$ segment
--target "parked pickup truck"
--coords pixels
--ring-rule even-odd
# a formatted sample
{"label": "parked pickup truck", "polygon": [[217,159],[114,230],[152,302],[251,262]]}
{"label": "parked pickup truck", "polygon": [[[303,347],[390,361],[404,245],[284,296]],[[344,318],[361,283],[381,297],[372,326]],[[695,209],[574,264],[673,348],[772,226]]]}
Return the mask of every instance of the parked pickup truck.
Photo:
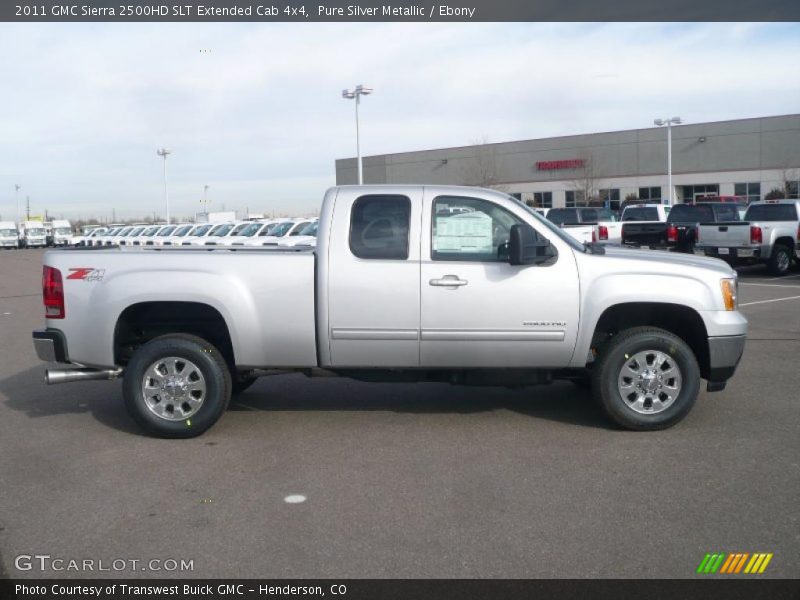
{"label": "parked pickup truck", "polygon": [[657,222],[625,224],[626,232],[626,244],[659,249],[668,249],[692,254],[696,238],[696,231],[699,224],[719,223],[739,220],[739,214],[735,204],[727,204],[715,202],[692,204],[679,204],[672,207],[665,222]]}
{"label": "parked pickup truck", "polygon": [[661,204],[638,204],[628,206],[624,209],[621,218],[622,223],[621,240],[623,245],[648,248],[652,245],[656,245],[667,219],[669,208]]}
{"label": "parked pickup truck", "polygon": [[594,394],[612,420],[624,427],[639,430],[665,429],[682,419],[693,406],[704,377],[708,391],[720,391],[734,372],[744,349],[747,321],[736,309],[737,274],[722,261],[695,256],[652,253],[580,243],[510,196],[496,191],[450,186],[337,186],[327,191],[322,205],[316,248],[191,248],[121,247],[50,250],[44,255],[43,290],[46,328],[32,333],[39,358],[71,366],[46,371],[47,383],[122,377],[124,401],[133,418],[148,432],[169,438],[198,436],[221,417],[232,395],[246,389],[258,376],[297,372],[310,376],[340,376],[375,382],[435,381],[469,385],[523,386],[563,379],[591,383]]}
{"label": "parked pickup truck", "polygon": [[573,208],[551,208],[546,215],[549,220],[564,229],[580,242],[614,243],[619,245],[621,226],[614,214],[608,209],[600,207],[577,207]]}
{"label": "parked pickup truck", "polygon": [[772,274],[778,276],[787,275],[794,260],[800,260],[800,200],[769,200],[751,203],[746,212],[743,221],[733,221],[709,225],[701,224],[698,228],[698,239],[695,246],[695,253],[724,259],[731,264],[744,264],[765,263]]}

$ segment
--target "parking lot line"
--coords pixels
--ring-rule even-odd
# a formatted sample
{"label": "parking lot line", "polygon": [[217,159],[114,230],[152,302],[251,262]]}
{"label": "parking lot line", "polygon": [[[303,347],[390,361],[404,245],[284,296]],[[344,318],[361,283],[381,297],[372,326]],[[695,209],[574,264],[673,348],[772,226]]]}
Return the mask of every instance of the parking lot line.
{"label": "parking lot line", "polygon": [[744,283],[740,282],[739,286],[756,286],[769,287],[788,288],[792,288],[796,289],[800,288],[800,285],[785,285],[777,284],[755,283]]}
{"label": "parking lot line", "polygon": [[800,296],[793,296],[791,297],[779,298],[775,299],[756,301],[745,303],[739,304],[740,307],[754,305],[758,304],[778,302],[782,301],[800,299]]}

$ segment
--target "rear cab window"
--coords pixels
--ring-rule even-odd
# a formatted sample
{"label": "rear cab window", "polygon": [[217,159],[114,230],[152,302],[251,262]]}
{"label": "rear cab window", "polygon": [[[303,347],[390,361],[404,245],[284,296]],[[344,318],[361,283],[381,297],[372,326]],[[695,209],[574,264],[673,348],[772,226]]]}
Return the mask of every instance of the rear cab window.
{"label": "rear cab window", "polygon": [[359,197],[353,204],[350,217],[349,246],[353,255],[362,259],[406,260],[409,256],[409,241],[411,206],[411,201],[407,196],[374,194]]}
{"label": "rear cab window", "polygon": [[745,220],[750,221],[798,221],[798,216],[795,204],[759,204],[750,206],[745,215]]}
{"label": "rear cab window", "polygon": [[654,207],[631,207],[625,209],[622,217],[622,221],[658,221],[659,219],[658,209]]}

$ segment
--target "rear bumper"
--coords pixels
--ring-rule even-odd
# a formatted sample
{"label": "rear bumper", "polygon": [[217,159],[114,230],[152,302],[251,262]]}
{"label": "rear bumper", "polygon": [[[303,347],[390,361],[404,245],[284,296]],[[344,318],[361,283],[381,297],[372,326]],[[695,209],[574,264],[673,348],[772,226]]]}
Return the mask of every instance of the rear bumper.
{"label": "rear bumper", "polygon": [[760,261],[762,252],[760,246],[746,247],[720,247],[700,245],[695,245],[694,250],[695,254],[698,254],[728,260],[755,261]]}
{"label": "rear bumper", "polygon": [[746,335],[708,337],[709,356],[708,391],[718,391],[724,388],[725,382],[732,377],[742,357],[746,340]]}
{"label": "rear bumper", "polygon": [[66,341],[64,334],[61,331],[54,329],[33,330],[32,336],[34,347],[40,360],[47,362],[69,363]]}

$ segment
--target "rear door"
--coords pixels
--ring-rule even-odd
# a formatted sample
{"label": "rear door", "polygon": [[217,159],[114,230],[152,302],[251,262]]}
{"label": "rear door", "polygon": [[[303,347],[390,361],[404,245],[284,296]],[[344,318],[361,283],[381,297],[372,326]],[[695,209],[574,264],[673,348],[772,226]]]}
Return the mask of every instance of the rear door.
{"label": "rear door", "polygon": [[419,249],[422,187],[408,187],[399,192],[388,193],[376,188],[340,188],[331,222],[330,239],[337,241],[328,247],[328,334],[331,365],[337,367],[417,367],[419,363],[420,291],[420,270]]}
{"label": "rear door", "polygon": [[449,196],[426,191],[423,214],[421,253],[421,295],[422,299],[420,361],[422,367],[497,368],[564,366],[571,360],[577,334],[579,307],[578,274],[574,255],[570,246],[549,229],[544,234],[557,251],[555,258],[542,265],[513,266],[508,263],[507,248],[510,227],[535,217],[520,214],[524,209],[512,203],[469,195]]}

